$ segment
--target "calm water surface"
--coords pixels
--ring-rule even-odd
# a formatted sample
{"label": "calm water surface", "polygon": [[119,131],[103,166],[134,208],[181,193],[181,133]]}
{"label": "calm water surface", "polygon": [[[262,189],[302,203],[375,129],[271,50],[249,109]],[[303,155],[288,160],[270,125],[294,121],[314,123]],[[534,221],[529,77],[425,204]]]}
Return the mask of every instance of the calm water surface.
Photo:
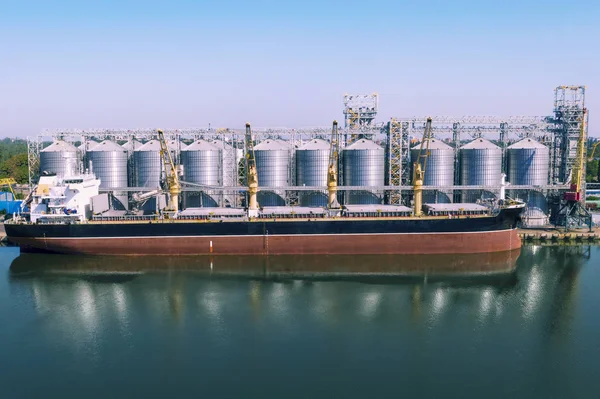
{"label": "calm water surface", "polygon": [[[518,252],[484,257],[389,257],[159,258],[98,258],[20,255],[18,248],[0,248],[0,397],[81,397],[90,398],[139,397],[281,398],[338,397],[535,397],[552,398],[599,397],[600,388],[600,247],[525,247]],[[380,274],[374,277],[356,275],[361,269]]]}

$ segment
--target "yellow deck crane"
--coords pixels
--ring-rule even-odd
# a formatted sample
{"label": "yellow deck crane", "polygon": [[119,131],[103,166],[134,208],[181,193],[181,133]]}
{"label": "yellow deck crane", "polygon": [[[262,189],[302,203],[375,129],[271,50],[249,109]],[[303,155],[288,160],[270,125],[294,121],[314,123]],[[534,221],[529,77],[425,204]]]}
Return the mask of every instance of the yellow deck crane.
{"label": "yellow deck crane", "polygon": [[177,169],[170,152],[162,130],[157,130],[160,147],[160,153],[165,171],[166,175],[166,184],[170,196],[167,210],[176,213],[179,211],[179,195],[181,192],[181,187],[177,173]]}
{"label": "yellow deck crane", "polygon": [[572,228],[579,228],[588,225],[591,231],[592,225],[592,221],[591,214],[585,209],[583,196],[584,172],[586,157],[585,151],[586,135],[586,124],[587,110],[584,107],[580,125],[580,132],[577,143],[577,149],[576,156],[571,175],[571,181],[569,190],[564,195],[564,203],[559,212],[558,224],[563,226],[567,229]]}
{"label": "yellow deck crane", "polygon": [[13,199],[16,199],[16,196],[12,187],[12,186],[17,184],[16,180],[12,178],[3,178],[1,179],[0,180],[0,187],[2,187],[7,186],[12,194],[13,194]]}
{"label": "yellow deck crane", "polygon": [[414,201],[414,216],[421,217],[423,213],[422,204],[422,189],[427,163],[427,158],[429,154],[429,146],[432,135],[432,118],[428,117],[426,123],[422,141],[421,142],[417,159],[413,164],[413,179]]}
{"label": "yellow deck crane", "polygon": [[597,141],[592,145],[591,149],[591,153],[587,160],[590,161],[594,160],[594,156],[597,148],[600,144],[600,141]]}
{"label": "yellow deck crane", "polygon": [[258,178],[252,133],[250,123],[246,123],[245,142],[246,140],[246,173],[249,196],[248,205],[248,217],[257,217],[259,206],[257,199],[258,187]]}
{"label": "yellow deck crane", "polygon": [[339,157],[339,140],[338,123],[334,120],[333,122],[330,145],[329,159],[327,183],[328,189],[328,209],[340,209],[340,205],[337,199],[338,173]]}

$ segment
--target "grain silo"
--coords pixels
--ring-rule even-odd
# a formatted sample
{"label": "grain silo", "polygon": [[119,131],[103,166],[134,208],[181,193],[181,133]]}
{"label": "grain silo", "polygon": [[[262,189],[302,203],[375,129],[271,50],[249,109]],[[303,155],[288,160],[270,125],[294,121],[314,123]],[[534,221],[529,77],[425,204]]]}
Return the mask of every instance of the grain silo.
{"label": "grain silo", "polygon": [[62,140],[57,140],[49,146],[40,151],[40,173],[53,173],[61,177],[77,175],[80,171],[80,156],[76,147]]}
{"label": "grain silo", "polygon": [[[224,187],[234,187],[245,184],[239,181],[239,168],[244,160],[244,150],[240,148],[235,148],[233,139],[229,142],[222,140],[213,140],[209,142],[220,149],[222,154],[221,170],[222,174],[221,180]],[[234,190],[230,191],[224,191],[223,196],[223,206],[238,207],[238,192]]]}
{"label": "grain silo", "polygon": [[128,157],[128,185],[132,187],[136,187],[136,180],[135,163],[134,156],[135,150],[139,149],[143,144],[139,140],[132,139],[123,144],[122,147],[127,151]]}
{"label": "grain silo", "polygon": [[141,187],[149,189],[149,190],[159,188],[162,174],[162,164],[160,152],[160,143],[156,140],[151,140],[146,143],[134,151],[135,179],[135,187]]}
{"label": "grain silo", "polygon": [[257,196],[258,202],[260,206],[280,206],[285,205],[285,192],[282,190],[261,190],[260,187],[283,188],[290,185],[289,179],[290,163],[290,148],[285,144],[278,140],[267,139],[254,147],[259,188],[259,192]]}
{"label": "grain silo", "polygon": [[[198,140],[181,150],[181,163],[183,167],[183,180],[188,182],[205,186],[222,186],[222,150],[218,147],[204,140]],[[219,191],[207,189],[202,190],[198,188],[199,191],[186,192],[184,196],[185,207],[216,207],[219,205],[218,200]]]}
{"label": "grain silo", "polygon": [[[384,187],[384,182],[385,160],[384,149],[372,141],[365,139],[359,139],[351,145],[347,147],[343,150],[343,186],[361,186]],[[377,204],[381,203],[381,197],[382,193],[377,191],[348,191],[345,195],[345,204]]]}
{"label": "grain silo", "polygon": [[[429,145],[429,153],[427,160],[423,184],[425,186],[433,186],[452,187],[454,184],[454,149],[441,141],[436,139],[431,139]],[[447,203],[451,202],[450,197],[451,190],[444,190],[428,191],[423,186],[423,203]],[[414,164],[417,161],[421,144],[418,144],[411,149],[411,179],[412,179]]]}
{"label": "grain silo", "polygon": [[526,138],[513,144],[508,147],[508,181],[513,185],[546,185],[548,182],[549,160],[549,148],[530,138]]}
{"label": "grain silo", "polygon": [[[86,156],[89,163],[91,163],[92,169],[97,178],[100,179],[100,189],[109,189],[124,188],[128,186],[128,157],[127,152],[124,148],[109,140],[105,140],[95,146],[87,152]],[[126,191],[113,192],[113,209],[127,209],[128,203],[128,196]]]}
{"label": "grain silo", "polygon": [[[295,153],[296,169],[296,186],[321,187],[326,187],[327,185],[330,144],[324,140],[318,139],[313,139],[308,142],[297,149]],[[302,191],[300,194],[300,204],[303,206],[313,206],[318,207],[323,206],[327,206],[328,198],[325,191],[314,191],[306,192]]]}
{"label": "grain silo", "polygon": [[[460,185],[488,186],[498,186],[501,180],[502,166],[502,149],[486,139],[478,138],[460,148]],[[468,191],[464,190],[462,194],[462,202],[474,202],[481,198],[493,198],[494,194],[489,191]]]}
{"label": "grain silo", "polygon": [[[530,138],[526,138],[508,147],[508,180],[512,186],[518,185],[541,186],[547,185],[548,181],[549,165],[549,148]],[[547,199],[540,192],[529,190],[512,190],[509,195],[526,201],[527,206],[522,216],[523,223],[528,226],[538,226],[547,224],[548,218],[548,208]]]}

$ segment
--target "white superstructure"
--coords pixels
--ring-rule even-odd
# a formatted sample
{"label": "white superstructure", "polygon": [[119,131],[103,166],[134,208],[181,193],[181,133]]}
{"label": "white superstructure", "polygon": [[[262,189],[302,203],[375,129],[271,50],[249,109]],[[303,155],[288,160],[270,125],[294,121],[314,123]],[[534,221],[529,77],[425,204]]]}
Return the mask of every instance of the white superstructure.
{"label": "white superstructure", "polygon": [[39,182],[32,195],[31,210],[30,218],[33,223],[40,221],[57,222],[61,220],[68,221],[78,221],[82,222],[88,219],[91,215],[91,198],[99,194],[100,180],[93,174],[89,173],[87,174],[75,175],[63,178],[56,176],[41,176]]}

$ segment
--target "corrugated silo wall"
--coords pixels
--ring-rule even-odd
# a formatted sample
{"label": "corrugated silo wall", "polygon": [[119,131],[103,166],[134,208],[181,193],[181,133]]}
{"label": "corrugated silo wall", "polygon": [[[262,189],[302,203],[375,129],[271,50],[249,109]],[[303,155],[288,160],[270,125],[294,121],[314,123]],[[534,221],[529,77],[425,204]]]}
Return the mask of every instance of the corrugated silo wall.
{"label": "corrugated silo wall", "polygon": [[[375,187],[384,185],[385,161],[385,154],[383,148],[379,149],[347,149],[343,151],[343,172],[345,186],[371,186]],[[382,202],[381,193],[373,191],[357,192],[349,191],[346,196],[346,204],[378,204]]]}
{"label": "corrugated silo wall", "polygon": [[[296,164],[296,185],[301,186],[327,186],[327,179],[329,156],[329,150],[298,150],[295,152]],[[303,206],[314,206],[319,207],[327,205],[327,195],[323,192],[302,192],[300,195],[300,204]]]}
{"label": "corrugated silo wall", "polygon": [[[210,186],[222,186],[222,150],[205,150],[187,151],[183,150],[181,153],[181,160],[184,172],[184,181],[192,183]],[[214,207],[219,206],[219,192],[214,190],[205,190],[203,191],[186,192],[184,197],[185,203],[185,207]]]}

